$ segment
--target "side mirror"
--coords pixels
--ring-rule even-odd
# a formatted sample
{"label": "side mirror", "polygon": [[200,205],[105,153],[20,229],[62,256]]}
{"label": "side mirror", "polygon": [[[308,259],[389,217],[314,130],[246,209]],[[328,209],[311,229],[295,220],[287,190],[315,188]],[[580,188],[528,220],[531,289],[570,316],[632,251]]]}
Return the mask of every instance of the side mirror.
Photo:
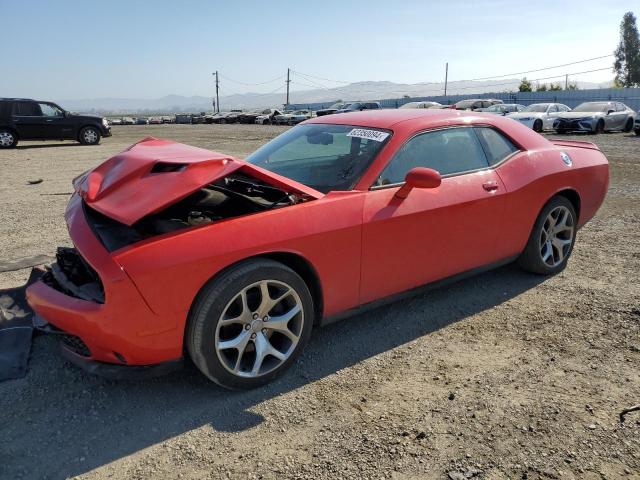
{"label": "side mirror", "polygon": [[609,109],[607,113],[607,115],[608,115],[615,112],[615,110]]}
{"label": "side mirror", "polygon": [[417,167],[410,170],[405,177],[405,184],[396,192],[395,196],[402,199],[407,198],[410,191],[414,188],[426,188],[424,189],[437,188],[441,183],[441,176],[439,172],[429,168]]}

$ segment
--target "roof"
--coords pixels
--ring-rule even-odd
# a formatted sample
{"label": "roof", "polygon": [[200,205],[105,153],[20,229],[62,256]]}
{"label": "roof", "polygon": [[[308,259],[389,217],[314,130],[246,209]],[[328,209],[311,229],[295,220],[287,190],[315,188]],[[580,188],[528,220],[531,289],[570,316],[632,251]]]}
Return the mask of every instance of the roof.
{"label": "roof", "polygon": [[487,113],[449,109],[389,109],[387,110],[373,110],[329,115],[317,117],[306,121],[301,124],[334,124],[385,129],[390,130],[402,137],[416,132],[434,128],[470,125],[491,125],[501,130],[527,150],[548,146],[549,142],[543,137],[519,122],[504,116]]}
{"label": "roof", "polygon": [[25,98],[6,98],[2,97],[1,99],[0,97],[0,101],[34,101],[36,100]]}
{"label": "roof", "polygon": [[450,109],[385,109],[381,110],[374,110],[336,114],[316,117],[304,123],[327,123],[347,125],[367,126],[375,128],[391,129],[396,124],[409,120],[420,119],[434,122],[449,123],[450,120],[457,119],[462,120],[462,118],[479,116],[476,112],[469,112]]}

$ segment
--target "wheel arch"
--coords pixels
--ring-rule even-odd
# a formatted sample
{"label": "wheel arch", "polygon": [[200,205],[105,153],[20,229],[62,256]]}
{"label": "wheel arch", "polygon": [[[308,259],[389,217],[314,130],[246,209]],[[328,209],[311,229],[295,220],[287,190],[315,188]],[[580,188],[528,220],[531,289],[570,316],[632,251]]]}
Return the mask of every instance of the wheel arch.
{"label": "wheel arch", "polygon": [[549,198],[545,204],[555,196],[562,196],[569,200],[574,208],[576,215],[576,223],[578,223],[580,218],[581,202],[581,198],[579,194],[575,189],[570,188],[566,188],[556,192],[553,196]]}
{"label": "wheel arch", "polygon": [[314,306],[314,324],[319,324],[322,318],[324,310],[324,299],[322,286],[319,275],[316,269],[311,262],[300,254],[286,251],[275,251],[262,253],[242,259],[228,265],[217,272],[202,285],[194,297],[192,301],[188,316],[190,316],[193,308],[196,304],[201,293],[205,287],[230,269],[253,260],[266,259],[276,261],[290,268],[300,276],[308,287],[311,294]]}
{"label": "wheel arch", "polygon": [[8,125],[0,125],[0,129],[8,130],[9,131],[13,133],[18,140],[20,139],[20,135],[16,128],[12,126]]}

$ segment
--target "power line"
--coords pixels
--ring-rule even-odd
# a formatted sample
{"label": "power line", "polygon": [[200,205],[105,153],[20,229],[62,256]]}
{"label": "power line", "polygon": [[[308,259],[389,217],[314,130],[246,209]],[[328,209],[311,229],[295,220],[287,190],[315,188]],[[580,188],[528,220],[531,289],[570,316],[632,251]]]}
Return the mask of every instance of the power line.
{"label": "power line", "polygon": [[[544,80],[548,80],[552,79],[563,78],[567,75],[572,76],[601,71],[610,70],[610,67],[595,69],[586,71],[563,74],[554,76],[532,79],[527,81],[534,82]],[[457,90],[461,90],[477,88],[481,88],[499,86],[519,84],[521,80],[515,80],[510,82],[480,86],[477,85],[457,88]]]}
{"label": "power line", "polygon": [[596,60],[606,58],[612,57],[614,54],[610,54],[602,56],[595,57],[588,59],[572,62],[560,65],[552,66],[533,70],[522,72],[511,73],[507,74],[488,77],[479,78],[464,80],[455,80],[455,82],[470,81],[477,81],[494,79],[526,74],[538,72],[547,70],[569,66]]}
{"label": "power line", "polygon": [[244,82],[235,80],[220,74],[220,78],[221,77],[228,81],[242,85],[249,86],[258,86],[268,84],[282,79],[285,78],[285,75],[281,75],[273,79],[264,82],[252,83]]}
{"label": "power line", "polygon": [[[544,71],[588,62],[601,59],[613,57],[613,53],[607,55],[599,56],[563,64],[545,67],[527,71],[496,75],[494,76],[456,80],[449,80],[447,83],[471,81],[478,81],[496,79]],[[311,79],[318,79],[336,83],[349,84],[354,83],[341,80],[334,80],[327,78],[292,70],[293,73],[303,76],[309,81],[313,83]],[[423,85],[433,84],[435,85],[443,82],[419,82]]]}

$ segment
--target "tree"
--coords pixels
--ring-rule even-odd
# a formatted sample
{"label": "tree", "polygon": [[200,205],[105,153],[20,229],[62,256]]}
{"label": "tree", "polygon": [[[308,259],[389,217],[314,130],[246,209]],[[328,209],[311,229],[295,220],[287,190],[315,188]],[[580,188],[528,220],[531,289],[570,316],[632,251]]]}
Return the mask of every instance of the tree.
{"label": "tree", "polygon": [[546,92],[548,89],[546,84],[544,83],[540,84],[538,84],[536,88],[536,92]]}
{"label": "tree", "polygon": [[521,83],[519,87],[519,92],[532,92],[532,86],[530,81],[525,77],[521,80]]}
{"label": "tree", "polygon": [[623,19],[620,25],[620,42],[614,53],[615,58],[614,65],[614,71],[616,74],[616,83],[626,87],[632,87],[640,85],[640,37],[636,22],[636,18],[632,12],[628,12],[624,14]]}
{"label": "tree", "polygon": [[566,90],[579,90],[579,88],[576,82],[571,82],[567,84]]}
{"label": "tree", "polygon": [[557,84],[551,83],[549,89],[549,91],[558,91],[562,90],[562,88],[560,84]]}

